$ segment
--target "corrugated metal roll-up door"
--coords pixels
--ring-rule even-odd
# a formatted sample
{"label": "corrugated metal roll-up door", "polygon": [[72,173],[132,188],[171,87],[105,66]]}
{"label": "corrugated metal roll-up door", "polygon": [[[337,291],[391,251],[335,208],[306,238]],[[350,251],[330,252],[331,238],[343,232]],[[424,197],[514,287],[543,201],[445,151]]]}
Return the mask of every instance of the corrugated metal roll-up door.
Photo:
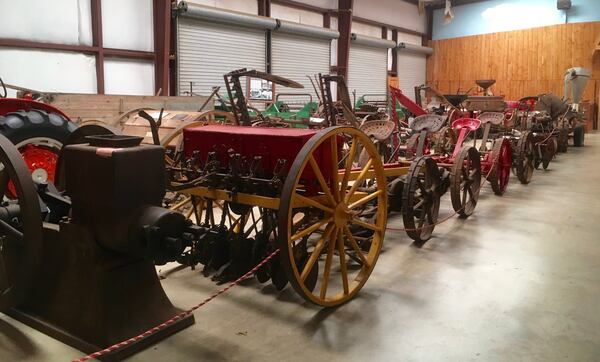
{"label": "corrugated metal roll-up door", "polygon": [[178,85],[179,95],[187,95],[190,89],[190,81],[194,93],[202,95],[210,95],[213,86],[222,86],[220,94],[225,94],[223,75],[233,70],[241,68],[255,69],[261,71],[265,71],[265,51],[266,45],[265,30],[219,23],[182,17],[178,17],[177,41],[178,55]]}
{"label": "corrugated metal roll-up door", "polygon": [[[318,100],[307,74],[311,76],[320,73],[328,75],[330,67],[330,51],[331,39],[313,38],[301,35],[273,32],[272,37],[272,73],[276,75],[285,77],[295,81],[303,85],[304,89],[299,89],[278,87],[276,93],[310,93],[314,101]],[[314,85],[318,87],[318,82]]]}
{"label": "corrugated metal roll-up door", "polygon": [[414,87],[425,84],[426,80],[426,55],[418,53],[406,51],[399,51],[397,63],[398,67],[398,76],[400,88],[406,96],[413,100],[415,99]]}
{"label": "corrugated metal roll-up door", "polygon": [[[348,70],[348,89],[352,98],[352,92],[356,92],[356,98],[366,94],[379,95],[385,96],[387,94],[388,49],[395,45],[393,42],[380,39],[376,39],[364,41],[365,37],[359,39],[362,41],[355,41],[354,36],[350,46]],[[386,45],[391,42],[391,46]],[[373,42],[373,45],[368,44]]]}

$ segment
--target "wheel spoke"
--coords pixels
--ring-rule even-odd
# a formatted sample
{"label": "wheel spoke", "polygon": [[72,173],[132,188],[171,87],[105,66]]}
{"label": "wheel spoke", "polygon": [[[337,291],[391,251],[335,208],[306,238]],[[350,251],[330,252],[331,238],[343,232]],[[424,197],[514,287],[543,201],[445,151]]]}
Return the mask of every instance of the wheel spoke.
{"label": "wheel spoke", "polygon": [[302,271],[300,278],[302,282],[304,282],[312,269],[315,263],[318,259],[325,245],[333,230],[333,225],[329,225],[326,229],[325,232],[319,239],[315,245],[313,250]]}
{"label": "wheel spoke", "polygon": [[344,225],[343,230],[347,237],[347,239],[350,245],[354,250],[359,258],[365,266],[370,267],[370,264],[364,255],[363,251],[361,250],[356,241],[356,240],[349,229],[347,225]]}
{"label": "wheel spoke", "polygon": [[350,200],[352,196],[359,186],[361,185],[365,178],[372,164],[373,160],[369,159],[364,167],[363,167],[348,193],[346,195],[346,201]]}
{"label": "wheel spoke", "polygon": [[343,286],[344,293],[345,295],[349,294],[348,277],[346,262],[345,255],[345,249],[343,239],[343,232],[340,230],[338,230],[337,237],[337,242],[338,250],[340,261],[340,267],[341,275]]}
{"label": "wheel spoke", "polygon": [[328,218],[315,223],[309,227],[300,231],[295,234],[291,236],[290,240],[293,241],[297,240],[305,236],[310,234],[318,229],[324,225],[332,221],[332,217]]}
{"label": "wheel spoke", "polygon": [[349,221],[352,223],[362,227],[368,229],[375,231],[380,231],[382,230],[381,227],[376,225],[364,222],[355,218],[353,218]]}
{"label": "wheel spoke", "polygon": [[325,300],[329,280],[329,276],[331,269],[332,258],[333,258],[335,242],[332,242],[331,240],[337,238],[338,229],[335,226],[333,229],[332,236],[328,245],[326,258],[324,272],[321,284],[320,293],[320,298]]}
{"label": "wheel spoke", "polygon": [[427,213],[425,210],[422,210],[417,223],[419,229],[423,227]]}
{"label": "wheel spoke", "polygon": [[331,205],[335,205],[336,203],[335,199],[331,192],[329,187],[326,182],[322,173],[318,165],[313,156],[312,154],[309,158],[309,162],[321,187],[323,192],[329,200],[331,204]]}
{"label": "wheel spoke", "polygon": [[339,165],[337,136],[335,133],[331,139],[330,146],[331,144],[332,163],[331,178],[332,176],[331,184],[332,186],[334,199],[338,202],[341,201],[340,198],[339,172]]}
{"label": "wheel spoke", "polygon": [[357,141],[356,137],[353,137],[351,146],[345,162],[345,169],[341,184],[340,190],[344,193],[346,191],[348,184],[349,178],[351,171],[356,151],[356,145]]}
{"label": "wheel spoke", "polygon": [[466,203],[468,190],[469,189],[471,188],[467,185],[466,184],[463,190],[462,200],[462,204],[463,206],[467,204]]}
{"label": "wheel spoke", "polygon": [[353,209],[366,203],[374,199],[384,192],[382,191],[384,190],[379,190],[366,196],[360,199],[349,205],[348,204],[348,209]]}
{"label": "wheel spoke", "polygon": [[320,203],[312,198],[309,198],[304,196],[297,193],[294,193],[293,198],[293,204],[291,205],[296,205],[298,204],[294,202],[297,200],[301,202],[317,208],[328,213],[333,214],[334,210],[331,208]]}

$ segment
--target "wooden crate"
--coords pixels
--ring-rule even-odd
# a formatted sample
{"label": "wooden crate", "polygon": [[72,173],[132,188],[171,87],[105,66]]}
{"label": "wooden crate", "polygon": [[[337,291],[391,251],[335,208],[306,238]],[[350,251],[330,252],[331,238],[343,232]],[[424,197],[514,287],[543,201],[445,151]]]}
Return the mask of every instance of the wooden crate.
{"label": "wooden crate", "polygon": [[[64,111],[75,123],[99,122],[114,126],[121,128],[127,117],[122,117],[132,110],[143,108],[160,110],[162,108],[173,111],[196,112],[206,101],[208,97],[200,96],[187,97],[179,96],[145,96],[111,95],[74,94],[64,93],[46,93],[44,96],[44,101]],[[204,110],[211,110],[214,108],[211,100],[205,107]]]}

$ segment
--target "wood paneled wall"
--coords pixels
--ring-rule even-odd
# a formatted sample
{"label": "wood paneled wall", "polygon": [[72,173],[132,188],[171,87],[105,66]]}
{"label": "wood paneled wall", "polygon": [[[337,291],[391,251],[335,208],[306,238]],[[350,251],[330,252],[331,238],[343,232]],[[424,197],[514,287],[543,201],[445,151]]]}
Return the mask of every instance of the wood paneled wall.
{"label": "wood paneled wall", "polygon": [[592,80],[588,83],[583,99],[596,103],[600,76],[600,56],[592,57],[595,46],[600,34],[600,22],[564,24],[538,28],[433,41],[434,54],[427,59],[427,82],[435,85],[443,92],[455,93],[459,89],[463,92],[475,86],[474,80],[479,79],[496,79],[496,83],[492,88],[495,95],[504,95],[506,99],[514,100],[525,96],[548,92],[563,96],[563,78],[565,69],[575,66],[590,68],[593,72]]}

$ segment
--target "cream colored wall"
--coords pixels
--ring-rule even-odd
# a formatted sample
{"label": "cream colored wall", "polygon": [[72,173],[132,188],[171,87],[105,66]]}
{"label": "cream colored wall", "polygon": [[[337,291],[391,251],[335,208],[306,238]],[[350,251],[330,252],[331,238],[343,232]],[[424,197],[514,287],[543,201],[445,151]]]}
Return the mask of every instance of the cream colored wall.
{"label": "cream colored wall", "polygon": [[257,15],[258,11],[258,2],[254,0],[188,0],[189,3],[195,3],[197,4],[215,7],[223,9],[235,11]]}
{"label": "cream colored wall", "polygon": [[315,12],[291,8],[282,5],[272,4],[271,7],[271,17],[294,22],[309,25],[321,27],[323,26],[323,15]]}

